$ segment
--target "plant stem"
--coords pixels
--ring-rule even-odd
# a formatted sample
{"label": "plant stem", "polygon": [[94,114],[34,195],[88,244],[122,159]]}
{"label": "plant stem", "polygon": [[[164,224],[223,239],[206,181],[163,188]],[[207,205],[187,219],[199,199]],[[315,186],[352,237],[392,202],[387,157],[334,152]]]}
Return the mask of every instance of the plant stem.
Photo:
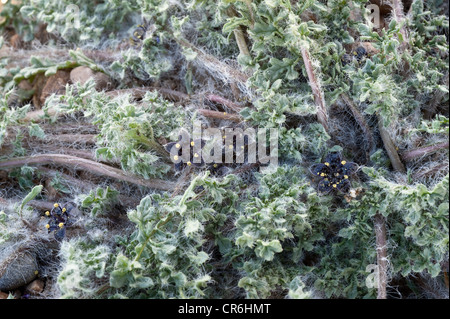
{"label": "plant stem", "polygon": [[393,142],[387,129],[383,126],[382,120],[379,116],[378,119],[378,126],[383,143],[394,169],[395,170],[402,173],[406,173],[406,171],[405,167],[401,161],[396,148]]}
{"label": "plant stem", "polygon": [[236,122],[241,122],[244,120],[243,119],[240,115],[236,114],[229,114],[225,112],[222,112],[204,109],[198,109],[197,112],[202,115],[209,118],[228,120]]}
{"label": "plant stem", "polygon": [[308,76],[309,82],[310,87],[311,87],[317,109],[317,117],[319,121],[325,129],[327,133],[329,133],[328,120],[328,113],[326,107],[324,96],[316,77],[309,55],[309,53],[306,47],[301,47],[301,52],[306,71]]}
{"label": "plant stem", "polygon": [[[376,236],[377,266],[378,264],[378,299],[386,299],[387,297],[386,289],[387,281],[387,248],[386,227],[386,223],[385,219],[380,212],[376,212],[374,219],[374,225]],[[378,119],[378,125],[381,137],[383,141],[386,150],[393,166],[395,170],[402,173],[406,173],[406,169],[401,161],[394,144],[389,133],[383,125],[382,120],[379,116]]]}
{"label": "plant stem", "polygon": [[206,97],[209,101],[218,103],[223,105],[231,109],[237,113],[239,113],[242,109],[242,107],[227,99],[217,95],[213,94],[210,94],[206,96]]}
{"label": "plant stem", "polygon": [[44,154],[33,156],[16,158],[0,161],[0,170],[5,169],[9,169],[19,167],[26,165],[45,165],[54,164],[63,166],[67,166],[79,169],[83,169],[92,173],[127,182],[137,185],[144,186],[150,188],[162,190],[170,190],[175,187],[175,183],[158,179],[146,180],[136,175],[127,173],[121,170],[104,164],[89,160],[67,155],[57,154]]}
{"label": "plant stem", "polygon": [[[244,33],[241,26],[238,26],[237,28],[233,30],[236,41],[241,55],[245,55],[250,56],[250,52],[249,52],[245,38]],[[228,7],[228,15],[231,17],[236,17],[237,13],[233,6]],[[248,7],[248,2],[247,5]]]}
{"label": "plant stem", "polygon": [[385,219],[381,213],[377,212],[374,218],[374,225],[376,236],[377,266],[378,264],[378,292],[377,299],[386,299],[387,297],[386,289],[387,281],[387,251],[386,228]]}
{"label": "plant stem", "polygon": [[447,141],[445,142],[437,143],[432,145],[418,148],[406,151],[404,151],[401,155],[402,159],[407,162],[411,161],[413,160],[430,154],[441,149],[448,149],[449,147],[449,142]]}

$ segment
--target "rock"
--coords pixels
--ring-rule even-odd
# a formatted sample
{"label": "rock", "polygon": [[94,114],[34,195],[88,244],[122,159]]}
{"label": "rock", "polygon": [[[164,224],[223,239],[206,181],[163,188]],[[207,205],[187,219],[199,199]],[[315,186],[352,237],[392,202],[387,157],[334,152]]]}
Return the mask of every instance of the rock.
{"label": "rock", "polygon": [[48,78],[45,85],[42,90],[42,93],[39,99],[41,107],[45,102],[46,98],[53,94],[61,94],[65,93],[65,89],[66,85],[70,80],[70,72],[63,70],[58,70],[56,73]]}
{"label": "rock", "polygon": [[96,72],[94,78],[96,82],[96,90],[98,91],[107,90],[111,88],[112,86],[112,82],[108,75],[105,74],[101,72]]}
{"label": "rock", "polygon": [[3,259],[0,259],[0,291],[6,291],[13,290],[19,287],[27,284],[37,277],[35,272],[38,268],[38,266],[34,253],[27,251],[20,252],[14,251],[10,255]]}
{"label": "rock", "polygon": [[86,66],[80,66],[73,69],[70,74],[70,78],[73,84],[77,82],[84,84],[89,80],[87,79],[93,78],[96,83],[96,87],[95,88],[97,91],[106,90],[112,86],[112,82],[108,75],[101,72],[96,72]]}
{"label": "rock", "polygon": [[36,110],[40,110],[41,109],[41,105],[40,98],[42,94],[44,86],[45,86],[47,79],[44,75],[43,73],[38,73],[35,77],[32,83],[34,92],[32,101],[34,106]]}
{"label": "rock", "polygon": [[8,298],[8,294],[3,292],[0,292],[0,299],[7,299]]}
{"label": "rock", "polygon": [[17,50],[18,49],[22,49],[24,47],[24,43],[20,36],[17,33],[10,38],[10,43],[13,48]]}
{"label": "rock", "polygon": [[29,81],[27,80],[29,79],[23,79],[25,80],[21,80],[18,85],[19,88],[26,91],[29,91],[33,89],[33,87]]}
{"label": "rock", "polygon": [[26,286],[25,290],[25,294],[37,295],[37,294],[41,293],[44,289],[44,283],[42,280],[38,279],[36,279]]}

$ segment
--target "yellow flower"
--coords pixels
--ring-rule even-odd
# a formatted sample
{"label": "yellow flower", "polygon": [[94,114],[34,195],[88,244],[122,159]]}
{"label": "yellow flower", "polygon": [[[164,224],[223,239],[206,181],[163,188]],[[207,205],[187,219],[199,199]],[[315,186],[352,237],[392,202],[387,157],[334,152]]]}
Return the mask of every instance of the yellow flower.
{"label": "yellow flower", "polygon": [[174,160],[178,160],[179,156],[178,158],[178,155],[176,155],[172,158],[174,158]]}
{"label": "yellow flower", "polygon": [[48,224],[44,226],[46,227],[45,228],[49,229],[50,227],[50,225]]}
{"label": "yellow flower", "polygon": [[59,223],[58,227],[59,226],[61,228],[65,227],[64,226],[64,223]]}
{"label": "yellow flower", "polygon": [[344,178],[347,179],[348,179],[348,175],[344,175]]}
{"label": "yellow flower", "polygon": [[187,163],[188,166],[191,166],[191,162],[189,160]]}
{"label": "yellow flower", "polygon": [[46,211],[45,214],[46,216],[50,216],[50,212],[48,211]]}
{"label": "yellow flower", "polygon": [[196,145],[195,144],[193,140],[190,144],[192,146]]}
{"label": "yellow flower", "polygon": [[324,165],[328,166],[331,165],[327,162],[325,162]]}
{"label": "yellow flower", "polygon": [[325,173],[321,173],[321,174],[319,175],[323,177],[327,175]]}
{"label": "yellow flower", "polygon": [[60,204],[56,203],[54,205],[55,208],[59,207],[59,205]]}
{"label": "yellow flower", "polygon": [[62,212],[66,212],[66,208],[64,208],[66,207],[62,208]]}
{"label": "yellow flower", "polygon": [[177,149],[180,148],[180,144],[178,142],[175,146]]}
{"label": "yellow flower", "polygon": [[338,186],[335,184],[332,185],[334,189],[335,188]]}
{"label": "yellow flower", "polygon": [[346,161],[341,161],[341,164],[344,165],[346,164]]}

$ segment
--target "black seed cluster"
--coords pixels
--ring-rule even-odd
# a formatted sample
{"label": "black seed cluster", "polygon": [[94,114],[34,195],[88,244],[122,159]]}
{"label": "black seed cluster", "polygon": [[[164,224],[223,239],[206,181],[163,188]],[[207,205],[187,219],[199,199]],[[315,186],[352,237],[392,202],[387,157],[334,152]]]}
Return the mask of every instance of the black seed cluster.
{"label": "black seed cluster", "polygon": [[341,61],[343,66],[349,64],[354,60],[356,60],[357,64],[360,66],[364,63],[365,59],[370,56],[369,55],[365,49],[364,47],[358,47],[357,49],[353,51],[349,54],[344,54],[342,57]]}
{"label": "black seed cluster", "polygon": [[[152,30],[150,33],[149,31],[152,27],[152,26],[145,18],[143,23],[137,26],[137,27],[133,32],[131,37],[130,38],[130,43],[135,46],[137,46],[141,45],[143,40],[148,36],[147,32],[149,32],[149,34],[152,34],[154,30],[154,25]],[[156,43],[159,43],[159,38],[156,36],[154,39]]]}
{"label": "black seed cluster", "polygon": [[63,208],[59,203],[55,203],[51,211],[44,212],[46,216],[50,217],[49,221],[46,226],[48,233],[54,233],[55,239],[61,241],[65,236],[66,231],[66,227],[70,217],[69,213],[72,208],[68,206]]}
{"label": "black seed cluster", "polygon": [[[205,167],[212,172],[211,173],[220,175],[226,167],[236,165],[233,163],[226,163],[226,157],[230,152],[234,162],[239,155],[244,154],[244,163],[248,162],[248,146],[249,142],[247,136],[244,136],[244,144],[239,150],[235,138],[232,145],[225,145],[225,139],[223,136],[221,150],[222,154],[221,158],[221,162],[216,163],[216,162],[206,164],[200,154],[197,154],[194,147],[199,145],[202,152],[205,145],[206,145],[206,141],[202,139],[190,140],[189,145],[189,152],[190,156],[188,161],[183,161],[182,157],[183,151],[183,143],[181,143],[182,139],[181,134],[177,142],[171,142],[165,145],[164,146],[165,150],[170,153],[171,160],[174,162],[174,170],[179,171],[188,166],[201,167]],[[195,158],[200,157],[200,162],[196,164]]]}
{"label": "black seed cluster", "polygon": [[343,160],[341,154],[337,152],[332,152],[327,155],[323,163],[316,164],[311,167],[311,171],[314,175],[319,180],[318,187],[319,192],[324,193],[329,193],[330,191],[337,190],[346,193],[351,189],[350,177],[358,170],[358,165],[355,163]]}
{"label": "black seed cluster", "polygon": [[[183,150],[183,145],[181,136],[179,136],[178,142],[171,142],[165,145],[164,146],[167,152],[169,152],[171,159],[174,163],[174,167],[177,172],[188,166],[202,167],[205,163],[201,157],[201,154],[197,154],[194,150],[195,145],[200,145],[201,150],[207,144],[203,139],[191,140],[189,142],[189,152],[190,156],[188,161],[184,162],[182,158]],[[200,162],[195,159],[199,157]]]}

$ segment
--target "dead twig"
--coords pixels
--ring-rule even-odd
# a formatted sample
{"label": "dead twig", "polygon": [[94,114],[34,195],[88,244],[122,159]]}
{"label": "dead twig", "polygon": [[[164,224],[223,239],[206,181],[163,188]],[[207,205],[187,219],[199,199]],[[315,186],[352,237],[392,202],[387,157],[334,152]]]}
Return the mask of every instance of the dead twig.
{"label": "dead twig", "polygon": [[209,101],[221,104],[229,108],[234,111],[234,112],[239,113],[243,108],[235,103],[227,99],[217,95],[213,94],[208,94],[206,97]]}
{"label": "dead twig", "polygon": [[441,149],[448,149],[449,147],[449,142],[447,141],[445,142],[437,143],[432,145],[405,151],[401,154],[401,158],[406,162],[412,161],[418,158],[429,155],[432,153]]}
{"label": "dead twig", "polygon": [[241,122],[244,120],[243,119],[240,115],[236,114],[229,114],[225,112],[222,112],[205,109],[198,109],[197,112],[205,117],[217,119],[228,120],[235,122]]}
{"label": "dead twig", "polygon": [[395,170],[402,173],[406,173],[406,170],[404,165],[401,160],[396,148],[392,140],[388,131],[383,125],[381,118],[378,118],[378,125],[380,134],[385,148],[387,152],[394,169]]}
{"label": "dead twig", "polygon": [[172,190],[176,185],[172,182],[158,179],[147,180],[133,174],[127,173],[121,170],[104,164],[89,160],[67,155],[57,154],[43,154],[34,156],[15,158],[6,160],[0,162],[0,170],[5,169],[9,169],[28,165],[33,166],[54,164],[57,165],[66,166],[77,169],[83,169],[92,173],[126,182],[137,185],[160,190]]}

